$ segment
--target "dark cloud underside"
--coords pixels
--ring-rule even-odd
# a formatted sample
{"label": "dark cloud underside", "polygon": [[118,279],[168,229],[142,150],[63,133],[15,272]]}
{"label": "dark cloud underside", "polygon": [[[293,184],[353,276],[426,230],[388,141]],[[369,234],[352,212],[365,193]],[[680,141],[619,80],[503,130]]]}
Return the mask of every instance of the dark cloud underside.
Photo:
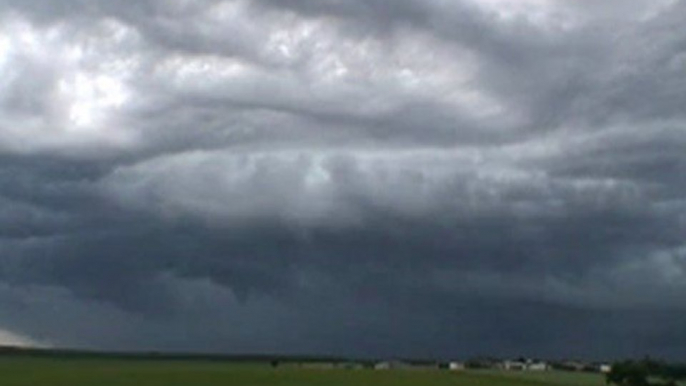
{"label": "dark cloud underside", "polygon": [[676,358],[686,356],[683,326],[686,321],[686,115],[686,35],[682,26],[686,11],[684,1],[586,2],[556,0],[354,1],[24,1],[0,0],[0,341],[99,348],[343,354],[361,356],[465,356],[483,354],[597,358],[648,354]]}

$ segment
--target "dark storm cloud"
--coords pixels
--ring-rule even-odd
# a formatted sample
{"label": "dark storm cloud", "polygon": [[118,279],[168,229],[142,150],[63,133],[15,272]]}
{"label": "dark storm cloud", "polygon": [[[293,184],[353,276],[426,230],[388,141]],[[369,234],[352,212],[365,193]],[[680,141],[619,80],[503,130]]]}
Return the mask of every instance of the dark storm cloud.
{"label": "dark storm cloud", "polygon": [[171,1],[84,2],[66,1],[0,1],[0,339],[89,347],[402,356],[456,356],[477,354],[550,356],[683,355],[686,258],[686,167],[684,126],[686,35],[680,25],[686,8],[684,2],[570,2],[549,0],[379,1]]}

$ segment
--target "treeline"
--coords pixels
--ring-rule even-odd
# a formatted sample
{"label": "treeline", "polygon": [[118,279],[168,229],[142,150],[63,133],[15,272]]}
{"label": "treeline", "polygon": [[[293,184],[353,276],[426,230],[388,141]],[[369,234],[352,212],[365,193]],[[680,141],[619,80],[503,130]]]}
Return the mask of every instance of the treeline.
{"label": "treeline", "polygon": [[606,376],[607,383],[622,386],[677,386],[677,381],[686,380],[686,364],[675,364],[649,359],[644,359],[639,361],[631,360],[613,363],[611,371]]}
{"label": "treeline", "polygon": [[0,356],[69,359],[105,359],[130,360],[197,361],[241,362],[256,363],[272,363],[276,361],[281,363],[302,362],[314,363],[323,362],[344,362],[349,360],[345,358],[319,356],[293,355],[246,354],[246,355],[201,353],[163,352],[152,351],[144,352],[109,352],[72,349],[60,349],[28,348],[12,346],[0,346]]}

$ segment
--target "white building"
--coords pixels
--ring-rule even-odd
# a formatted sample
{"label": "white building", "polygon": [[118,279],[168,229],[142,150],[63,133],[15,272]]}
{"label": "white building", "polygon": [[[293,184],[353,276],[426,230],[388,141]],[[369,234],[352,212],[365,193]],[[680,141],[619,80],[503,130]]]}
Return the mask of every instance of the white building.
{"label": "white building", "polygon": [[383,361],[375,364],[374,367],[377,370],[401,369],[403,369],[413,367],[409,364],[404,362],[398,361]]}
{"label": "white building", "polygon": [[547,363],[543,362],[530,362],[532,363],[527,363],[526,368],[526,370],[533,371],[545,371],[549,369],[549,367]]}
{"label": "white building", "polygon": [[502,367],[504,370],[513,371],[518,371],[525,370],[526,368],[526,363],[521,361],[506,360],[502,362]]}
{"label": "white building", "polygon": [[526,360],[507,360],[502,363],[502,369],[510,371],[544,371],[549,370],[549,365],[545,362],[528,359]]}

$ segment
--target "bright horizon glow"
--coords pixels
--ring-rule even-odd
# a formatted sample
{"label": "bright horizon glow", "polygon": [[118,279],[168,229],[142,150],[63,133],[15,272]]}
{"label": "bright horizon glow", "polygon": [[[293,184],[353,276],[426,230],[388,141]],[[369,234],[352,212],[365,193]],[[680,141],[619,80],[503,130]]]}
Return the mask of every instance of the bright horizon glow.
{"label": "bright horizon glow", "polygon": [[0,346],[8,346],[31,347],[45,347],[45,344],[40,344],[33,340],[27,337],[17,334],[11,332],[6,330],[0,329]]}

